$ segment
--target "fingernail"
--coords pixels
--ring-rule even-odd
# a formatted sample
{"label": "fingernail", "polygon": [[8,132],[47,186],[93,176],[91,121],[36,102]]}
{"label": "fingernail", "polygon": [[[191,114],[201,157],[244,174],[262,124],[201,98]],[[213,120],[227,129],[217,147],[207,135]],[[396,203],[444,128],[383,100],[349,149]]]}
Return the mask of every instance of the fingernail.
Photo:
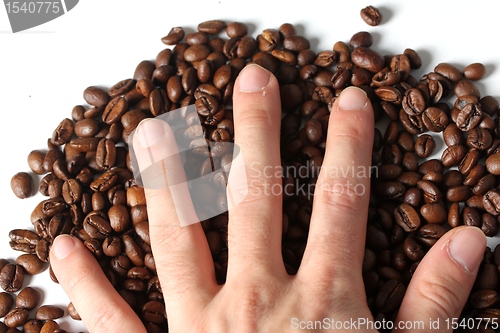
{"label": "fingernail", "polygon": [[364,108],[368,103],[368,99],[367,95],[365,91],[356,87],[352,86],[343,90],[338,99],[338,108],[342,110],[360,110]]}
{"label": "fingernail", "polygon": [[139,124],[136,130],[136,134],[138,138],[139,144],[144,148],[149,147],[163,139],[167,131],[166,124],[164,121],[156,119],[143,119]]}
{"label": "fingernail", "polygon": [[65,235],[59,235],[54,241],[52,247],[52,251],[55,257],[60,260],[64,259],[74,248],[76,244],[75,245],[75,240],[72,236],[64,234]]}
{"label": "fingernail", "polygon": [[469,273],[472,273],[476,271],[482,259],[486,245],[486,238],[483,232],[479,229],[475,227],[467,227],[456,232],[452,237],[449,244],[448,252],[452,260]]}
{"label": "fingernail", "polygon": [[243,68],[239,75],[239,90],[242,92],[254,92],[263,90],[267,85],[269,81],[270,76],[270,72],[258,65],[254,64],[250,64]]}

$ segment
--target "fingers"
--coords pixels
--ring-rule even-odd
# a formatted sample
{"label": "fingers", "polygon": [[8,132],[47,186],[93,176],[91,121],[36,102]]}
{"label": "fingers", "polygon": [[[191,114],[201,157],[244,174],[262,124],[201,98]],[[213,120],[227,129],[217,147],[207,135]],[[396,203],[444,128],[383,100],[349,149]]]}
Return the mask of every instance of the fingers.
{"label": "fingers", "polygon": [[137,316],[109,282],[96,260],[80,241],[68,235],[61,235],[55,239],[51,249],[50,256],[51,266],[60,284],[73,303],[89,332],[146,332],[145,328]]}
{"label": "fingers", "polygon": [[432,327],[440,331],[451,331],[451,326],[446,326],[446,319],[458,318],[466,302],[476,276],[478,268],[483,256],[486,245],[486,238],[480,229],[473,227],[461,227],[452,230],[442,237],[427,253],[419,265],[409,285],[398,315],[396,322],[417,321],[422,321],[427,325],[423,331],[428,332],[430,319],[436,323],[439,319],[440,327]]}
{"label": "fingers", "polygon": [[145,186],[145,191],[148,210],[151,243],[158,275],[161,281],[168,313],[173,319],[168,325],[175,326],[174,320],[186,320],[182,316],[188,314],[192,311],[201,311],[203,301],[210,299],[218,288],[215,279],[214,266],[205,235],[199,222],[192,224],[197,220],[185,181],[185,177],[172,130],[165,121],[157,119],[149,119],[140,123],[133,138],[133,148],[141,173],[142,180]]}
{"label": "fingers", "polygon": [[228,237],[230,252],[228,278],[232,273],[240,272],[248,275],[248,267],[249,263],[274,270],[278,268],[285,272],[281,254],[281,226],[282,222],[281,195],[281,169],[279,145],[281,110],[279,88],[276,78],[268,71],[257,65],[248,65],[241,72],[235,83],[233,98],[233,109],[235,133],[235,144],[240,147],[240,152],[243,162],[240,166],[233,165],[230,172],[228,183],[228,198],[234,193],[245,193],[243,201],[229,209],[229,224]]}
{"label": "fingers", "polygon": [[328,281],[333,285],[333,279],[337,280],[336,285],[341,286],[340,278],[344,278],[348,283],[360,286],[358,292],[362,293],[361,267],[363,258],[370,187],[370,169],[374,130],[374,119],[372,107],[365,92],[358,88],[350,87],[343,91],[332,107],[328,128],[325,156],[315,188],[312,214],[308,241],[298,276],[306,276],[321,281]]}

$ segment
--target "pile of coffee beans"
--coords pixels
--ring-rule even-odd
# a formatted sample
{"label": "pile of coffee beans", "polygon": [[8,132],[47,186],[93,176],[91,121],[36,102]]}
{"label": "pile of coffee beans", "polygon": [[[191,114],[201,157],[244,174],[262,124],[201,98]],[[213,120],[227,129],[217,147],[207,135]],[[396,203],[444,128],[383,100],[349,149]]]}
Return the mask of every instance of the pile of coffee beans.
{"label": "pile of coffee beans", "polygon": [[[39,274],[48,263],[50,245],[58,234],[71,234],[80,239],[97,259],[111,283],[142,319],[149,332],[167,332],[163,296],[150,246],[149,227],[144,190],[135,182],[127,142],[131,133],[143,119],[168,113],[170,118],[184,121],[186,126],[175,134],[191,140],[194,148],[202,143],[233,142],[234,133],[231,99],[236,76],[249,63],[256,63],[275,74],[280,85],[283,118],[281,126],[281,157],[284,170],[301,170],[297,174],[285,173],[282,184],[313,189],[323,160],[330,107],[341,91],[348,86],[357,86],[366,91],[373,104],[377,125],[372,157],[373,171],[363,274],[368,304],[376,320],[394,320],[411,277],[423,256],[447,230],[462,225],[477,226],[488,236],[497,235],[500,212],[500,194],[498,178],[500,174],[499,102],[491,96],[481,96],[473,81],[483,78],[486,69],[480,63],[471,64],[462,69],[447,63],[438,64],[433,71],[419,78],[412,76],[412,71],[421,67],[421,58],[412,48],[385,57],[371,47],[373,40],[369,32],[358,32],[347,42],[337,41],[331,49],[318,52],[311,49],[309,40],[297,34],[292,23],[264,30],[256,37],[250,36],[245,23],[215,20],[200,23],[196,32],[186,34],[182,27],[175,27],[161,41],[170,46],[159,52],[155,61],[144,60],[138,64],[132,77],[124,79],[108,89],[92,86],[84,90],[83,97],[87,104],[74,106],[70,119],[63,119],[48,141],[47,150],[35,150],[28,155],[29,168],[37,175],[43,175],[38,190],[46,198],[35,207],[31,216],[33,230],[11,230],[11,248],[25,252],[14,263],[2,262],[0,285],[6,292],[12,293],[22,289],[24,274]],[[287,191],[283,198],[283,221],[282,254],[289,275],[297,273],[304,251],[310,223],[313,193]],[[37,291],[25,286],[14,301],[9,293],[0,294],[0,311],[7,327],[24,327],[25,332],[48,332],[62,312],[54,307],[41,307],[31,319],[28,310],[38,307]],[[462,315],[500,319],[499,288],[500,246],[493,251],[486,250],[476,283]],[[201,222],[212,253],[218,281],[225,283],[228,257],[227,239],[228,215],[222,214]],[[231,162],[231,153],[207,156],[206,152],[192,149],[187,161],[198,167],[201,176]],[[30,183],[23,175],[15,175],[12,184],[14,193],[20,197],[28,196]],[[381,14],[372,7],[361,11],[362,18],[371,25],[380,24]],[[440,159],[429,159],[442,138],[446,147]],[[178,108],[193,104],[195,112],[186,113]],[[74,319],[79,317],[71,304],[67,310]]]}

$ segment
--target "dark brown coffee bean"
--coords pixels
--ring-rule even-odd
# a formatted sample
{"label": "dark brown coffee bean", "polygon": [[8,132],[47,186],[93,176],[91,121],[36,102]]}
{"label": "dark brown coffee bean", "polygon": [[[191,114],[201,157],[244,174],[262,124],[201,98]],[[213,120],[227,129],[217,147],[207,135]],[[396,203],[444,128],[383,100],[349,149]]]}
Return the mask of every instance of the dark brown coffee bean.
{"label": "dark brown coffee bean", "polygon": [[152,79],[152,75],[156,67],[155,63],[151,61],[147,60],[142,60],[137,66],[134,73],[133,78],[134,80],[138,81],[142,79]]}
{"label": "dark brown coffee bean", "polygon": [[442,225],[438,224],[426,224],[421,227],[415,234],[415,239],[420,243],[426,246],[431,247],[446,233],[446,229]]}
{"label": "dark brown coffee bean", "polygon": [[310,45],[309,41],[305,38],[301,36],[295,35],[291,36],[289,36],[284,38],[283,43],[283,47],[288,50],[298,52],[302,50],[309,49]]}
{"label": "dark brown coffee bean", "polygon": [[13,192],[18,198],[23,199],[27,198],[32,196],[34,192],[33,179],[28,173],[24,172],[20,172],[16,174],[11,178],[11,188]]}
{"label": "dark brown coffee bean", "polygon": [[107,237],[112,231],[112,229],[105,215],[100,211],[93,211],[86,216],[83,224],[84,230],[88,233],[90,237],[98,239],[103,239]]}
{"label": "dark brown coffee bean", "polygon": [[500,193],[496,191],[492,190],[489,190],[483,197],[483,206],[486,211],[491,214],[495,216],[496,216],[500,215]]}
{"label": "dark brown coffee bean", "polygon": [[64,310],[61,308],[57,306],[51,305],[43,305],[37,309],[35,317],[38,320],[48,321],[49,320],[54,320],[60,318],[64,316]]}
{"label": "dark brown coffee bean", "polygon": [[118,180],[118,174],[113,171],[107,171],[100,176],[90,184],[90,187],[93,191],[98,192],[105,192],[107,191],[115,185]]}
{"label": "dark brown coffee bean", "polygon": [[485,66],[483,64],[479,63],[472,63],[465,67],[464,71],[463,73],[466,79],[471,80],[479,80],[483,78],[486,72]]}
{"label": "dark brown coffee bean", "polygon": [[81,318],[77,311],[72,302],[70,302],[67,307],[67,310],[70,317],[75,320],[81,320]]}
{"label": "dark brown coffee bean", "polygon": [[455,146],[450,146],[446,148],[443,152],[441,159],[444,166],[447,167],[451,167],[456,165],[461,162],[465,155],[466,155],[467,151],[466,147],[465,147],[461,145],[453,145]]}
{"label": "dark brown coffee bean", "polygon": [[[125,94],[134,88],[135,84],[135,80],[131,79],[126,79],[118,82],[114,85],[108,90],[108,94],[110,98],[114,98],[117,96],[123,95]],[[81,119],[79,119],[73,118],[77,121]]]}
{"label": "dark brown coffee bean", "polygon": [[482,111],[490,115],[490,116],[494,116],[498,110],[499,108],[499,101],[494,97],[490,95],[481,98],[479,102],[481,106]]}
{"label": "dark brown coffee bean", "polygon": [[45,174],[45,170],[43,166],[43,161],[45,157],[45,152],[44,152],[40,150],[34,150],[29,153],[29,154],[27,159],[29,167],[34,173],[38,175],[42,175]]}
{"label": "dark brown coffee bean", "polygon": [[463,79],[463,75],[461,71],[459,69],[452,65],[448,63],[439,63],[434,69],[435,72],[440,74],[447,78],[449,80],[456,83],[462,79]]}
{"label": "dark brown coffee bean", "polygon": [[124,113],[128,110],[128,100],[121,96],[117,96],[110,101],[106,106],[104,110],[102,115],[102,119],[105,123],[110,125],[119,122]]}
{"label": "dark brown coffee bean", "polygon": [[364,8],[360,11],[360,13],[361,17],[365,23],[371,26],[376,26],[380,24],[382,20],[382,15],[379,10],[379,9],[373,6],[368,6]]}
{"label": "dark brown coffee bean", "polygon": [[189,47],[184,53],[184,57],[186,61],[193,62],[197,62],[207,58],[207,57],[210,53],[210,50],[208,46],[201,44],[203,45],[194,45]]}
{"label": "dark brown coffee bean", "polygon": [[116,232],[124,232],[129,227],[130,221],[130,216],[128,210],[125,206],[121,205],[114,205],[109,209],[108,213],[109,223],[112,229]]}
{"label": "dark brown coffee bean", "polygon": [[489,131],[483,128],[479,128],[477,127],[472,129],[468,132],[467,141],[467,145],[470,147],[475,148],[479,150],[485,150],[489,148],[492,144],[493,139]]}
{"label": "dark brown coffee bean", "polygon": [[124,251],[127,256],[134,265],[139,266],[144,266],[144,255],[142,250],[136,242],[128,235],[123,235],[122,240],[124,247]]}
{"label": "dark brown coffee bean", "polygon": [[498,233],[499,229],[498,220],[492,215],[488,213],[485,213],[481,215],[481,228],[485,235],[489,237],[495,237]]}
{"label": "dark brown coffee bean", "polygon": [[56,322],[52,320],[49,320],[44,323],[40,331],[40,333],[54,333],[60,330],[59,324]]}
{"label": "dark brown coffee bean", "polygon": [[404,186],[401,182],[397,181],[398,182],[386,182],[380,183],[375,185],[374,190],[377,195],[386,199],[395,199],[403,196],[405,191],[405,187]]}
{"label": "dark brown coffee bean", "polygon": [[28,310],[31,310],[38,306],[39,303],[41,299],[41,296],[39,292],[35,289],[30,287],[25,287],[27,288],[22,289],[17,296],[15,302],[16,307],[20,308],[24,308]]}
{"label": "dark brown coffee bean", "polygon": [[447,127],[448,123],[448,117],[445,112],[440,109],[436,107],[427,107],[422,114],[422,120],[425,126],[432,132],[441,132]]}
{"label": "dark brown coffee bean", "polygon": [[489,191],[490,190],[494,189],[496,183],[496,179],[494,175],[490,174],[487,174],[479,180],[477,184],[474,187],[472,191],[475,195],[482,195]]}
{"label": "dark brown coffee bean", "polygon": [[14,299],[12,295],[9,293],[5,292],[1,292],[0,295],[0,318],[5,317],[6,315],[11,309],[14,303]]}
{"label": "dark brown coffee bean", "polygon": [[393,279],[384,283],[377,294],[375,300],[375,305],[380,311],[385,312],[391,312],[399,307],[403,299],[406,290],[406,286],[397,280]]}
{"label": "dark brown coffee bean", "polygon": [[442,204],[436,203],[427,203],[429,204],[425,204],[421,207],[420,212],[423,218],[429,223],[443,223],[447,218],[447,212],[445,208]]}
{"label": "dark brown coffee bean", "polygon": [[[14,308],[5,316],[4,323],[7,327],[14,328],[20,326],[22,326],[27,320],[29,316],[29,313],[27,309],[19,308]],[[7,331],[8,332],[11,330]]]}
{"label": "dark brown coffee bean", "polygon": [[468,175],[471,170],[478,164],[479,160],[481,157],[481,152],[474,148],[471,148],[467,153],[463,159],[458,165],[458,169],[462,174],[467,175]]}
{"label": "dark brown coffee bean", "polygon": [[498,296],[496,291],[494,290],[479,290],[474,292],[470,295],[470,296],[469,300],[472,306],[476,309],[484,309],[489,307],[495,304],[498,300]]}
{"label": "dark brown coffee bean", "polygon": [[448,224],[453,228],[458,227],[461,221],[460,214],[460,206],[458,202],[455,202],[450,205],[448,213],[447,220]]}
{"label": "dark brown coffee bean", "polygon": [[421,113],[425,110],[426,104],[425,100],[421,91],[415,88],[413,88],[406,91],[403,98],[402,102],[402,106],[406,113],[413,116],[417,115]]}
{"label": "dark brown coffee bean", "polygon": [[436,185],[429,181],[425,180],[419,180],[417,183],[418,188],[422,190],[424,195],[424,199],[426,203],[432,203],[437,202],[439,201],[441,197],[441,193]]}
{"label": "dark brown coffee bean", "polygon": [[408,204],[414,207],[419,207],[421,204],[423,200],[423,196],[422,191],[416,188],[409,188],[405,193],[403,201],[406,204]]}
{"label": "dark brown coffee bean", "polygon": [[480,97],[480,93],[478,88],[470,81],[466,79],[461,79],[463,80],[458,81],[455,86],[454,88],[454,92],[457,97],[461,97],[467,95],[471,95],[479,99]]}
{"label": "dark brown coffee bean", "polygon": [[360,32],[354,34],[351,38],[349,43],[351,47],[355,48],[360,46],[365,47],[369,47],[373,44],[373,39],[372,35],[368,32],[364,31],[360,31]]}
{"label": "dark brown coffee bean", "polygon": [[414,240],[413,238],[409,237],[407,237],[404,241],[403,247],[405,255],[411,260],[413,261],[417,261],[421,260],[424,256],[425,252],[421,245]]}
{"label": "dark brown coffee bean", "polygon": [[463,202],[467,200],[471,195],[471,191],[470,187],[464,185],[460,185],[458,186],[450,187],[447,191],[446,195],[446,199],[450,202]]}
{"label": "dark brown coffee bean", "polygon": [[485,163],[487,171],[495,176],[500,175],[500,153],[496,153],[491,155],[487,158]]}
{"label": "dark brown coffee bean", "polygon": [[452,123],[451,123],[444,129],[443,134],[443,139],[447,146],[462,145],[466,144],[465,143],[465,138],[462,131],[458,128],[456,124]]}
{"label": "dark brown coffee bean", "polygon": [[380,71],[384,68],[384,64],[385,62],[383,56],[377,52],[371,49],[363,47],[358,47],[352,52],[351,57],[352,62],[357,66],[365,69],[373,73],[376,73]]}
{"label": "dark brown coffee bean", "polygon": [[430,156],[433,152],[436,146],[436,144],[434,140],[431,135],[426,134],[424,134],[419,136],[415,142],[415,146],[414,149],[416,154],[421,158],[426,158]]}
{"label": "dark brown coffee bean", "polygon": [[416,51],[410,48],[408,48],[404,50],[404,54],[408,57],[412,69],[419,69],[422,65],[422,61],[420,57]]}
{"label": "dark brown coffee bean", "polygon": [[394,213],[395,219],[397,224],[403,228],[407,232],[411,232],[417,230],[420,226],[420,222],[421,224],[420,218],[418,214],[413,207],[407,204],[401,204],[395,209]]}
{"label": "dark brown coffee bean", "polygon": [[204,32],[210,34],[217,34],[223,30],[226,26],[226,22],[225,22],[221,20],[209,20],[211,21],[206,21],[199,24],[197,28],[199,32]]}
{"label": "dark brown coffee bean", "polygon": [[71,138],[73,134],[74,127],[73,123],[70,119],[66,118],[62,120],[58,126],[54,131],[52,135],[51,142],[53,145],[60,146],[67,143]]}
{"label": "dark brown coffee bean", "polygon": [[481,108],[479,104],[474,104],[470,103],[465,106],[460,111],[457,116],[456,123],[459,129],[463,131],[468,131],[473,128],[477,126],[481,121],[482,113]]}
{"label": "dark brown coffee bean", "polygon": [[185,34],[185,33],[182,27],[175,27],[170,30],[170,31],[167,36],[163,37],[161,40],[164,44],[169,45],[174,45],[180,42],[184,38]]}
{"label": "dark brown coffee bean", "polygon": [[20,290],[23,284],[24,278],[24,270],[22,266],[15,264],[6,264],[0,272],[0,286],[4,291],[9,292],[16,292]]}
{"label": "dark brown coffee bean", "polygon": [[107,92],[100,88],[95,86],[90,86],[85,89],[84,92],[83,96],[86,102],[91,105],[93,106],[100,107],[104,107],[109,102],[110,98],[110,97],[107,93]]}

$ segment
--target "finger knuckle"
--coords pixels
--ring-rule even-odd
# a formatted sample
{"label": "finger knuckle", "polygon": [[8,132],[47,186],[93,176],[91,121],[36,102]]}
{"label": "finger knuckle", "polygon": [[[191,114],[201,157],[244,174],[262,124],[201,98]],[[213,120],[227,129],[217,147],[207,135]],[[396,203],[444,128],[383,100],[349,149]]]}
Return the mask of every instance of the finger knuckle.
{"label": "finger knuckle", "polygon": [[453,276],[442,276],[434,279],[429,278],[420,281],[416,290],[418,298],[426,301],[431,304],[430,308],[434,311],[436,316],[440,318],[449,318],[457,315],[463,305],[464,301],[461,296],[469,294],[463,290],[462,283]]}
{"label": "finger knuckle", "polygon": [[358,211],[360,206],[364,201],[365,194],[367,193],[366,185],[360,182],[360,180],[350,176],[340,176],[336,175],[331,177],[326,176],[319,182],[317,184],[315,191],[315,198],[318,198],[322,203],[334,208],[342,213],[347,213],[352,214]]}

